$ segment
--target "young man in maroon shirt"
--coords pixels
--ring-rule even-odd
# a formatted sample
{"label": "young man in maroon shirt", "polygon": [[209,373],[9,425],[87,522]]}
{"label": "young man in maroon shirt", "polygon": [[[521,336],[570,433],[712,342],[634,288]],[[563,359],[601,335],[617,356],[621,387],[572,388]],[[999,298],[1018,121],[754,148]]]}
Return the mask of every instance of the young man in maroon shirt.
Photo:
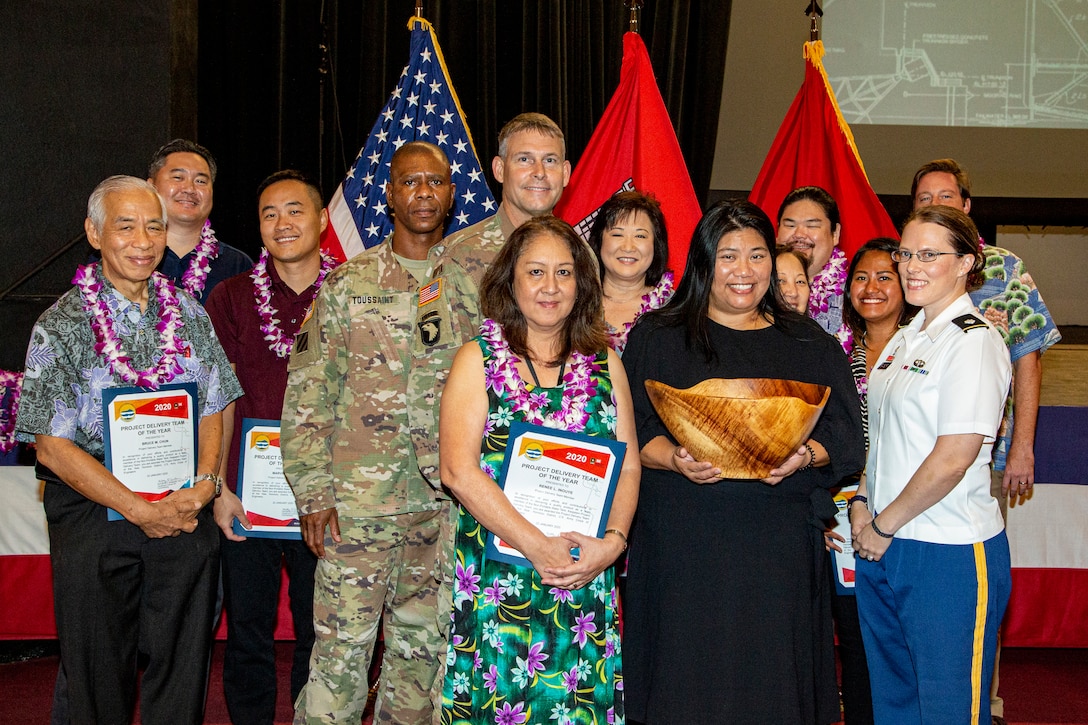
{"label": "young man in maroon shirt", "polygon": [[258,188],[260,228],[264,250],[252,272],[240,274],[216,286],[206,306],[221,342],[246,394],[224,412],[224,443],[226,450],[221,473],[228,485],[215,503],[215,518],[222,532],[222,563],[228,635],[224,665],[224,691],[232,722],[238,725],[273,723],[276,698],[274,638],[282,562],[286,563],[290,578],[289,594],[296,638],[291,678],[292,702],[307,680],[309,655],[313,644],[313,587],[316,558],[301,540],[247,537],[236,534],[231,526],[236,518],[247,530],[251,524],[235,491],[238,474],[239,447],[243,418],[279,420],[287,381],[287,367],[291,342],[305,318],[330,262],[323,262],[318,244],[329,219],[319,189],[299,171],[283,170],[266,178]]}

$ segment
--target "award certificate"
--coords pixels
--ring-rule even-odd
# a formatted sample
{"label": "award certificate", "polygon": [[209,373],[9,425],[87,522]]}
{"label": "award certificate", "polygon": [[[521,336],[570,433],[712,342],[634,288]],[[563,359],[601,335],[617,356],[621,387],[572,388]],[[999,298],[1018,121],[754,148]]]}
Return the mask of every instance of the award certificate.
{"label": "award certificate", "polygon": [[236,491],[253,529],[245,530],[236,518],[233,523],[234,532],[242,536],[293,539],[301,540],[300,520],[293,493],[284,477],[280,447],[280,421],[244,418],[242,422],[242,434]]}
{"label": "award certificate", "polygon": [[[528,424],[516,421],[510,429],[507,449],[498,483],[515,509],[547,536],[556,536],[563,532],[572,531],[595,537],[603,536],[626,447],[622,442]],[[488,533],[485,557],[528,567],[533,565],[513,547]]]}
{"label": "award certificate", "polygon": [[830,551],[835,576],[835,589],[838,594],[854,594],[855,580],[855,554],[852,545],[852,535],[848,516],[849,508],[849,503],[858,490],[858,484],[842,487],[835,495],[834,499],[838,510],[831,530],[841,535],[846,541],[836,543],[842,548],[842,552]]}
{"label": "award certificate", "polygon": [[[176,490],[192,486],[196,468],[198,404],[198,391],[195,383],[165,384],[156,390],[140,387],[117,387],[103,390],[103,438],[105,450],[105,465],[122,484],[149,501],[160,500]],[[108,520],[122,520],[122,515],[109,509]]]}

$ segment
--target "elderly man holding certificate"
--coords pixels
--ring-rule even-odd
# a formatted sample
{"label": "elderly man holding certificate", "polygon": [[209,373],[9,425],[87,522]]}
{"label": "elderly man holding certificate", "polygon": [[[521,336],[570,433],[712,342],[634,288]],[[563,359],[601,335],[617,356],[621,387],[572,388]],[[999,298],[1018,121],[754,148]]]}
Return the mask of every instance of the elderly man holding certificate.
{"label": "elderly man holding certificate", "polygon": [[[456,537],[456,572],[448,670],[443,691],[443,720],[474,723],[513,722],[531,710],[538,717],[620,720],[623,711],[621,666],[613,564],[624,550],[638,495],[640,471],[630,391],[619,357],[610,349],[601,311],[600,284],[592,253],[568,225],[549,216],[529,220],[513,233],[484,278],[480,296],[486,318],[479,336],[457,353],[442,399],[439,436],[442,479],[461,501]],[[598,512],[588,530],[553,529],[564,509],[587,508]],[[612,499],[599,494],[611,481],[609,467],[617,471]],[[611,439],[627,446],[627,456],[599,443]],[[518,554],[496,557],[484,549],[493,545]],[[505,457],[507,476],[498,475]]]}
{"label": "elderly man holding certificate", "polygon": [[61,661],[68,677],[70,717],[73,722],[130,722],[135,704],[137,648],[149,656],[141,687],[141,716],[145,722],[201,723],[220,545],[209,504],[219,492],[221,410],[242,391],[203,309],[191,296],[154,271],[166,248],[166,208],[155,189],[144,180],[116,175],[99,184],[90,197],[85,228],[90,245],[102,253],[101,263],[80,268],[71,290],[37,320],[29,347],[17,428],[20,439],[37,443],[39,475],[46,480],[44,503],[49,527]]}

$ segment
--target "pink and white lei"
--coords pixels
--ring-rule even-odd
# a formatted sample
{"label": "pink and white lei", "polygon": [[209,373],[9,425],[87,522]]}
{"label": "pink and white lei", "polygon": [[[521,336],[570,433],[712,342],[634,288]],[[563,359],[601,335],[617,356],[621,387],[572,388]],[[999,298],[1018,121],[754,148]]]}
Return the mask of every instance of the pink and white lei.
{"label": "pink and white lei", "polygon": [[73,282],[80,291],[84,312],[90,317],[91,327],[96,339],[95,352],[105,358],[111,373],[130,385],[155,388],[170,381],[182,369],[177,359],[181,352],[179,332],[183,326],[178,299],[174,285],[169,279],[157,272],[152,273],[151,280],[159,304],[160,312],[156,328],[160,336],[159,348],[162,352],[158,361],[153,367],[146,370],[135,370],[131,365],[131,358],[123,353],[121,340],[116,333],[108,305],[101,295],[103,286],[95,270],[97,264],[79,266]]}
{"label": "pink and white lei", "polygon": [[184,273],[180,281],[180,287],[195,298],[199,299],[205,287],[210,269],[210,263],[219,256],[220,248],[218,240],[210,224],[210,220],[206,220],[201,231],[200,239],[194,250],[194,254],[188,268]]}
{"label": "pink and white lei", "polygon": [[814,275],[811,281],[808,311],[810,318],[829,310],[829,300],[833,297],[839,297],[843,295],[849,265],[849,261],[843,251],[837,246],[833,248],[831,256],[824,268]]}
{"label": "pink and white lei", "polygon": [[674,293],[674,276],[672,270],[666,270],[657,284],[650,292],[643,296],[640,308],[632,320],[624,324],[623,328],[618,330],[613,328],[609,330],[610,346],[615,350],[622,350],[625,346],[628,335],[635,322],[648,312],[658,309],[665,305]]}
{"label": "pink and white lei", "polygon": [[541,410],[547,405],[547,397],[535,391],[531,395],[515,366],[520,360],[511,350],[500,326],[492,319],[485,319],[481,327],[481,336],[492,352],[491,358],[485,365],[485,377],[490,387],[512,404],[513,411],[522,414],[527,422],[551,428],[577,432],[583,431],[590,417],[586,404],[596,391],[597,383],[591,376],[600,369],[594,362],[594,357],[575,351],[571,352],[571,366],[563,378],[562,402],[558,410],[544,415]]}
{"label": "pink and white lei", "polygon": [[[260,328],[265,340],[269,342],[269,349],[280,358],[288,358],[293,342],[292,338],[287,336],[279,326],[280,320],[275,317],[279,312],[272,306],[271,298],[272,294],[271,278],[267,270],[269,255],[267,249],[262,249],[259,259],[250,274],[255,290],[255,308],[262,321]],[[336,260],[322,251],[320,272],[314,283],[314,291],[309,304],[312,304],[327,275],[336,265]]]}
{"label": "pink and white lei", "polygon": [[12,450],[16,444],[14,433],[18,409],[23,373],[0,370],[0,398],[4,397],[4,389],[11,389],[11,405],[6,416],[0,424],[0,453],[6,453]]}

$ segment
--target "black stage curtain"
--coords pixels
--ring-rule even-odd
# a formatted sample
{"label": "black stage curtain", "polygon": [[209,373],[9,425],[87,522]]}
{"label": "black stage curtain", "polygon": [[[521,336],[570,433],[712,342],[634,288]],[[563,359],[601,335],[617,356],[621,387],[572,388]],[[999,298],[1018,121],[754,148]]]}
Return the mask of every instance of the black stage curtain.
{"label": "black stage curtain", "polygon": [[[407,60],[412,0],[201,0],[199,7],[199,140],[215,153],[221,164],[212,219],[223,240],[254,253],[259,249],[254,192],[261,178],[281,167],[296,167],[318,175],[327,198],[359,151]],[[569,158],[576,163],[618,82],[628,14],[621,0],[433,0],[425,3],[424,16],[432,22],[485,169],[496,151],[498,131],[506,121],[524,110],[549,114],[566,132]],[[708,194],[718,124],[731,2],[727,0],[647,0],[640,27],[700,200]]]}

